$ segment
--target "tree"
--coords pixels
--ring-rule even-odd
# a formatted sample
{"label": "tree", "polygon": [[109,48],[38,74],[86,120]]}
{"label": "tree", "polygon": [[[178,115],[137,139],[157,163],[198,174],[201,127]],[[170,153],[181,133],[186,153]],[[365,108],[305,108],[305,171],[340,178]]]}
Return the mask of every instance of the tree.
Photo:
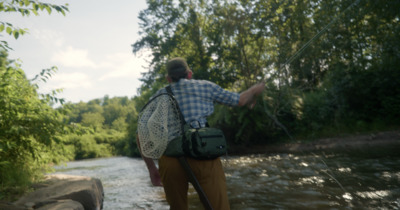
{"label": "tree", "polygon": [[[165,84],[165,62],[170,58],[177,56],[184,56],[194,72],[194,79],[208,79],[230,90],[240,91],[261,80],[267,81],[268,90],[263,97],[264,106],[255,107],[260,114],[252,117],[260,117],[264,123],[243,116],[248,116],[246,110],[235,109],[213,116],[219,118],[211,121],[228,123],[223,125],[229,132],[238,132],[242,142],[259,138],[267,138],[271,135],[282,134],[286,130],[294,130],[303,120],[305,110],[314,110],[312,103],[326,112],[318,116],[326,116],[309,123],[320,123],[317,127],[330,126],[333,118],[338,119],[338,113],[359,112],[358,104],[370,104],[355,96],[376,95],[374,88],[362,90],[366,93],[360,95],[353,87],[361,88],[361,84],[375,83],[382,84],[371,75],[384,75],[380,80],[395,74],[394,69],[399,59],[399,16],[400,3],[396,0],[383,1],[363,0],[358,1],[348,0],[323,1],[317,0],[298,0],[290,1],[282,0],[268,1],[224,0],[220,1],[208,0],[175,1],[171,0],[149,0],[147,8],[140,13],[141,39],[132,45],[134,54],[144,49],[151,49],[153,56],[148,72],[142,78],[143,84],[140,90],[141,95],[137,100],[139,105]],[[398,110],[387,101],[398,101],[394,94],[390,94],[391,100],[385,99],[385,107]],[[224,119],[232,117],[239,119],[238,123]],[[381,107],[378,102],[369,107]],[[384,67],[385,71],[373,72]],[[305,100],[310,107],[303,107]],[[389,93],[396,92],[388,89]],[[239,131],[246,131],[245,135]],[[336,78],[340,75],[345,78]],[[316,115],[310,112],[310,116]],[[382,97],[371,97],[375,99]]]}
{"label": "tree", "polygon": [[98,131],[103,128],[102,127],[105,120],[101,113],[99,112],[88,112],[82,114],[82,119],[81,124],[84,126],[91,127],[95,129],[95,131]]}
{"label": "tree", "polygon": [[[55,90],[48,94],[37,94],[38,85],[37,81],[47,81],[57,69],[56,67],[45,69],[32,80],[28,80],[17,62],[8,60],[7,50],[11,49],[6,41],[0,40],[0,127],[0,199],[15,193],[20,193],[24,191],[32,181],[36,181],[44,172],[49,169],[49,163],[55,163],[63,158],[64,152],[60,143],[61,139],[60,136],[66,132],[66,127],[62,120],[62,114],[51,107],[50,104],[64,101],[55,97],[59,90]],[[37,15],[45,9],[49,15],[54,10],[64,15],[68,10],[67,5],[61,6],[31,0],[0,1],[0,13],[6,13],[15,12],[19,13],[23,16],[28,16],[31,14]],[[11,35],[16,39],[27,32],[27,29],[21,29],[12,25],[12,23],[0,21],[0,33]]]}
{"label": "tree", "polygon": [[[65,124],[62,121],[62,113],[55,110],[49,105],[51,99],[49,97],[41,98],[37,92],[38,85],[31,84],[32,80],[28,80],[18,63],[7,60],[7,53],[4,51],[0,51],[0,93],[1,97],[0,104],[0,178],[1,191],[12,191],[21,186],[26,187],[27,184],[41,176],[43,171],[48,169],[48,163],[56,162],[62,159],[63,151],[60,143],[61,139],[60,136],[66,132]],[[52,69],[42,71],[42,75],[52,75]],[[38,75],[37,79],[46,81],[46,77]]]}

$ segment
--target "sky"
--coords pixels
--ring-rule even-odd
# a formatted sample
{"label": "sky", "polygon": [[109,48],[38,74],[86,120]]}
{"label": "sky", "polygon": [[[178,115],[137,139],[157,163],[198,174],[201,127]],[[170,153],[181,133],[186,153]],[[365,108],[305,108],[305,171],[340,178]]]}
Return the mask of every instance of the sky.
{"label": "sky", "polygon": [[68,2],[69,12],[64,16],[60,13],[53,11],[50,15],[46,12],[41,12],[39,16],[31,15],[23,18],[19,13],[0,13],[0,21],[11,23],[18,28],[27,28],[29,33],[21,36],[16,40],[3,32],[0,39],[7,41],[12,50],[9,51],[9,59],[19,59],[28,79],[32,79],[43,70],[56,66],[59,70],[45,83],[39,83],[39,93],[49,93],[53,90],[62,88],[63,92],[58,94],[57,98],[64,98],[66,102],[77,103],[81,101],[87,102],[93,99],[103,98],[107,94],[110,98],[126,96],[130,98],[137,95],[137,89],[142,83],[138,80],[143,72],[147,72],[146,67],[151,58],[147,52],[133,54],[131,45],[139,39],[139,12],[147,7],[145,0],[120,0],[116,1],[104,0],[59,0],[55,1],[46,1],[54,4],[63,5]]}

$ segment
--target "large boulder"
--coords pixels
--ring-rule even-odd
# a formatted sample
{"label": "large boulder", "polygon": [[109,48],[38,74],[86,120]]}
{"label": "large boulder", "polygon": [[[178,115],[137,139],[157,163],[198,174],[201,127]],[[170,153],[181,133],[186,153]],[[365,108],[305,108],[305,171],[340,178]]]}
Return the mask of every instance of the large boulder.
{"label": "large boulder", "polygon": [[102,183],[99,179],[82,176],[63,175],[57,174],[59,175],[48,175],[43,183],[37,185],[37,189],[16,201],[13,205],[22,206],[29,209],[52,210],[60,209],[93,210],[98,210],[102,209],[104,194]]}
{"label": "large boulder", "polygon": [[44,202],[37,204],[36,203],[35,209],[38,210],[83,210],[85,209],[82,204],[76,201],[70,200],[57,200],[55,201]]}

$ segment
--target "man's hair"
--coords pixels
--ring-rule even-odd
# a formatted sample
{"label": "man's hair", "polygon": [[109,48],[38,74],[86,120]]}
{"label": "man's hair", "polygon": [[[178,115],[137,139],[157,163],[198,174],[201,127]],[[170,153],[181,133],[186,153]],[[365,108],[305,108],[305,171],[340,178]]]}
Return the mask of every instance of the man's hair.
{"label": "man's hair", "polygon": [[180,79],[185,78],[187,77],[189,69],[188,65],[185,59],[178,57],[176,58],[174,58],[168,61],[166,66],[168,75],[171,78],[173,82],[178,82]]}

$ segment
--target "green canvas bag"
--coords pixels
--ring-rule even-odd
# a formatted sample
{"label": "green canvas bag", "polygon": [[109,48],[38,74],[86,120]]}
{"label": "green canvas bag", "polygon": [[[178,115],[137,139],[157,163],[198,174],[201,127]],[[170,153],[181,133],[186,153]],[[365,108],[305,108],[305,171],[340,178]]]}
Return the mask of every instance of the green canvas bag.
{"label": "green canvas bag", "polygon": [[[227,153],[227,145],[225,137],[222,130],[215,128],[208,127],[200,128],[192,128],[187,122],[182,124],[182,131],[183,135],[177,137],[169,142],[165,151],[163,155],[174,157],[179,157],[184,156],[191,157],[197,159],[214,159],[223,155]],[[168,93],[173,96],[170,86],[166,87]],[[184,117],[179,109],[180,114]]]}
{"label": "green canvas bag", "polygon": [[168,143],[166,151],[165,150],[164,155],[173,157],[186,156],[191,157],[197,159],[214,159],[223,155],[227,153],[227,146],[224,134],[220,129],[207,127],[201,128],[190,128],[189,126],[185,126],[184,135],[176,138],[172,140]]}

